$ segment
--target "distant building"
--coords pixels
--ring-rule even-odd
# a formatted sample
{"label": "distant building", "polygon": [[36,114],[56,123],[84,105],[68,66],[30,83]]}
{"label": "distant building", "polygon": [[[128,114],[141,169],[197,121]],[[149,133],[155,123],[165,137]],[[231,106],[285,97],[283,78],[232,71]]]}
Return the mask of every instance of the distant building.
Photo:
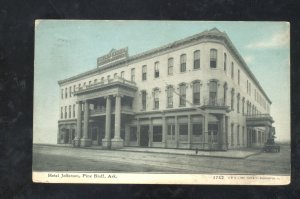
{"label": "distant building", "polygon": [[100,145],[106,148],[119,148],[125,146],[151,147],[217,150],[223,150],[250,147],[261,147],[271,135],[273,119],[270,115],[271,101],[226,34],[215,28],[143,53],[128,57],[128,48],[117,50],[113,49],[108,54],[98,58],[96,68],[81,74],[62,80],[58,82],[61,90],[60,103],[60,118],[58,122],[58,130],[57,143],[72,144],[78,147],[87,147],[93,145]]}

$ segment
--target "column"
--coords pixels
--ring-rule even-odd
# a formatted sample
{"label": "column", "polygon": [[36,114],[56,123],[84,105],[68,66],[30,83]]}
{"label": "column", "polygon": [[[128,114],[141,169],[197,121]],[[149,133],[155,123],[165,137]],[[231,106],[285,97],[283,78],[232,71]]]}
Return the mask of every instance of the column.
{"label": "column", "polygon": [[166,117],[164,116],[162,116],[162,147],[166,148],[166,138],[167,130],[166,121]]}
{"label": "column", "polygon": [[84,123],[83,136],[81,140],[80,141],[80,146],[85,147],[90,146],[91,144],[91,139],[88,138],[89,121],[89,102],[86,100],[84,103]]}
{"label": "column", "polygon": [[227,150],[227,146],[225,136],[226,138],[226,128],[225,115],[222,115],[221,118],[221,125],[220,138],[220,142],[219,140],[220,145],[220,149],[223,150]]}
{"label": "column", "polygon": [[80,146],[81,130],[81,118],[82,106],[81,101],[77,101],[76,104],[77,102],[77,121],[76,132],[76,136],[75,136],[73,145],[74,147],[78,147]]}
{"label": "column", "polygon": [[192,138],[191,133],[191,115],[188,115],[188,147],[190,150],[191,146],[191,136]]}
{"label": "column", "polygon": [[204,142],[203,146],[203,149],[209,149],[208,136],[208,118],[207,116],[203,116],[203,127],[204,131],[203,132],[204,137],[203,144]]}
{"label": "column", "polygon": [[111,146],[111,131],[110,133],[111,129],[111,100],[110,96],[106,96],[106,110],[105,127],[105,137],[106,138],[102,139],[102,144],[103,148],[110,148]]}
{"label": "column", "polygon": [[179,135],[178,137],[179,132],[178,119],[177,115],[176,117],[175,115],[175,144],[177,149],[179,144],[178,141],[179,143],[178,139]]}
{"label": "column", "polygon": [[120,137],[121,129],[121,96],[117,94],[116,96],[115,94],[115,131],[114,138],[111,140],[112,148],[122,148],[124,146],[124,142],[122,138]]}

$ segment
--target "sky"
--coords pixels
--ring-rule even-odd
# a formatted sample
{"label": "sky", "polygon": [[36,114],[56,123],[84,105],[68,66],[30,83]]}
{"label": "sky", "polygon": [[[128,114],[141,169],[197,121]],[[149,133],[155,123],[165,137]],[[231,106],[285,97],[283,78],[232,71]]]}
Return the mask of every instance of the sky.
{"label": "sky", "polygon": [[273,125],[276,129],[276,141],[290,141],[290,135],[290,27],[288,22],[237,22],[183,21],[121,21],[47,20],[36,21],[35,30],[34,88],[34,126],[33,143],[48,143],[55,144],[57,140],[57,122],[59,118],[59,103],[60,91],[57,81],[97,68],[97,58],[109,52],[112,48],[117,49],[128,47],[129,55],[134,55],[210,29],[215,27],[227,34],[271,100],[271,115],[275,121]]}

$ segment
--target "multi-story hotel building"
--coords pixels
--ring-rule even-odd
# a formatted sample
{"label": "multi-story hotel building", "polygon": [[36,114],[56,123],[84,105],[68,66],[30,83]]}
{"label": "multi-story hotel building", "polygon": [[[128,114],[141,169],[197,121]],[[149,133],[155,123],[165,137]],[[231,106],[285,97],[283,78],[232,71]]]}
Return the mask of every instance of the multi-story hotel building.
{"label": "multi-story hotel building", "polygon": [[271,101],[243,59],[226,34],[215,28],[154,49],[132,56],[128,56],[128,49],[112,50],[107,54],[97,59],[97,67],[91,70],[63,80],[58,82],[61,90],[60,103],[60,118],[58,122],[58,131],[57,142],[71,144],[78,147],[87,147],[93,145],[99,145],[105,148],[117,148],[125,146],[152,147],[216,150],[223,150],[247,147],[261,147],[274,133],[273,120],[270,114]]}

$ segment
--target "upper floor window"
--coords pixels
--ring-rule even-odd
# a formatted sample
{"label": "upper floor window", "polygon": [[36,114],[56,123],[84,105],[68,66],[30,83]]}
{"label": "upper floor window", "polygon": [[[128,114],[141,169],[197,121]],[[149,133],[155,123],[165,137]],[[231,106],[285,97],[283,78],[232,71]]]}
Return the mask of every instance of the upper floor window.
{"label": "upper floor window", "polygon": [[234,110],[234,92],[235,92],[233,88],[231,91],[231,109]]}
{"label": "upper floor window", "polygon": [[72,89],[71,85],[69,88],[69,97],[71,97],[72,92],[71,88]]}
{"label": "upper floor window", "polygon": [[125,72],[123,70],[121,73],[121,78],[123,78],[124,80]]}
{"label": "upper floor window", "polygon": [[114,73],[114,78],[117,78],[118,76],[118,74],[116,73]]}
{"label": "upper floor window", "polygon": [[147,95],[146,91],[142,91],[142,110],[146,110],[146,101]]}
{"label": "upper floor window", "polygon": [[194,69],[199,69],[200,67],[200,50],[196,50],[194,53]]}
{"label": "upper floor window", "polygon": [[227,55],[228,54],[224,53],[224,71],[228,70],[227,69]]}
{"label": "upper floor window", "polygon": [[240,94],[238,92],[237,99],[237,111],[239,114],[240,110]]}
{"label": "upper floor window", "polygon": [[240,84],[240,70],[238,70],[238,84]]}
{"label": "upper floor window", "polygon": [[135,68],[132,68],[131,71],[131,81],[134,82],[135,82]]}
{"label": "upper floor window", "polygon": [[79,90],[81,89],[81,85],[80,82],[78,86]]}
{"label": "upper floor window", "polygon": [[217,100],[217,81],[210,81],[209,86],[209,104],[213,105],[216,104]]}
{"label": "upper floor window", "polygon": [[157,89],[154,89],[153,93],[154,101],[154,109],[159,109],[159,89],[155,88]]}
{"label": "upper floor window", "polygon": [[217,66],[217,50],[215,49],[211,49],[210,52],[210,68],[216,68]]}
{"label": "upper floor window", "polygon": [[147,80],[147,66],[145,65],[143,66],[142,67],[142,79],[143,81]]}
{"label": "upper floor window", "polygon": [[63,107],[61,107],[61,119],[63,119]]}
{"label": "upper floor window", "polygon": [[179,105],[181,106],[185,106],[186,104],[186,84],[183,83],[179,85],[180,102]]}
{"label": "upper floor window", "polygon": [[75,103],[73,106],[73,118],[75,118]]}
{"label": "upper floor window", "polygon": [[76,85],[74,85],[73,88],[73,96],[76,90]]}
{"label": "upper floor window", "polygon": [[186,54],[182,54],[180,57],[180,72],[185,72],[186,70]]}
{"label": "upper floor window", "polygon": [[101,80],[102,83],[104,83],[104,77],[102,77]]}
{"label": "upper floor window", "polygon": [[159,62],[155,62],[155,64],[154,68],[155,66],[154,71],[154,77],[157,78],[159,77]]}
{"label": "upper floor window", "polygon": [[234,76],[234,63],[232,61],[231,66],[231,77],[233,80]]}
{"label": "upper floor window", "polygon": [[86,83],[85,81],[83,87],[86,88]]}
{"label": "upper floor window", "polygon": [[169,108],[173,107],[173,88],[174,90],[173,86],[168,86],[167,89],[167,107]]}
{"label": "upper floor window", "polygon": [[195,81],[193,84],[193,104],[199,105],[200,103],[200,83],[199,81]]}
{"label": "upper floor window", "polygon": [[65,117],[64,117],[66,120],[67,116],[67,106],[65,106]]}
{"label": "upper floor window", "polygon": [[69,106],[69,118],[71,118],[71,108],[72,108],[70,104]]}
{"label": "upper floor window", "polygon": [[65,88],[65,97],[66,99],[68,95],[67,88]]}
{"label": "upper floor window", "polygon": [[224,89],[223,94],[224,94],[223,98],[224,96],[224,105],[227,105],[227,91],[228,87],[226,82],[225,82],[223,87]]}
{"label": "upper floor window", "polygon": [[61,99],[63,99],[63,93],[64,89],[61,89]]}
{"label": "upper floor window", "polygon": [[173,60],[173,58],[169,58],[168,61],[168,75],[173,75],[174,58]]}
{"label": "upper floor window", "polygon": [[107,78],[108,81],[110,81],[110,75],[108,75]]}

